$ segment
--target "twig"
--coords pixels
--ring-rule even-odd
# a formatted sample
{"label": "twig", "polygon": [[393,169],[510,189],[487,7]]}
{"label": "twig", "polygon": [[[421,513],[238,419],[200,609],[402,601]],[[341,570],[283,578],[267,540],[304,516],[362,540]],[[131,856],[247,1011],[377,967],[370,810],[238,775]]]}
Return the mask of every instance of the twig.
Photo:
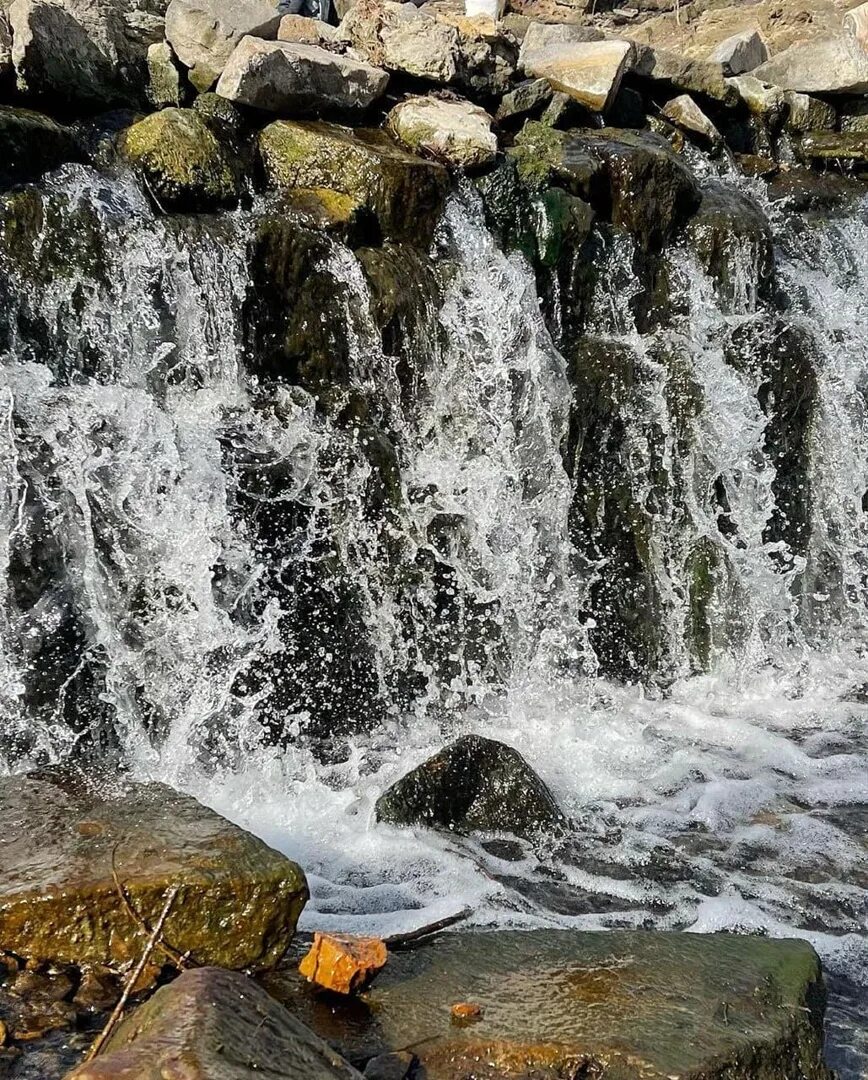
{"label": "twig", "polygon": [[[120,841],[114,845],[111,854],[111,872],[116,889],[130,918],[146,935],[151,933],[151,929],[141,915],[136,912],[126,891],[120,880],[116,867],[116,851]],[[161,935],[155,945],[165,954],[165,956],[181,970],[196,966],[190,958],[189,953],[183,954],[168,944]]]}
{"label": "twig", "polygon": [[110,1016],[105,1026],[94,1041],[84,1059],[86,1063],[97,1056],[121,1017],[131,994],[143,971],[156,944],[180,888],[178,884],[170,889],[163,909],[138,963],[126,982],[122,995]]}
{"label": "twig", "polygon": [[437,933],[469,917],[472,913],[472,908],[466,907],[458,912],[437,921],[425,925],[407,933],[397,934],[384,938],[384,942],[389,949],[399,949],[406,945],[411,944],[419,940]]}

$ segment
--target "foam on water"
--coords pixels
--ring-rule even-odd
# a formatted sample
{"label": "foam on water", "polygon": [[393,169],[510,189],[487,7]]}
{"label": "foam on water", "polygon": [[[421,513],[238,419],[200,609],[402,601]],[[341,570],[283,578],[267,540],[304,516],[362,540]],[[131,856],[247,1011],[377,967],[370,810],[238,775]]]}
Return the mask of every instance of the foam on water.
{"label": "foam on water", "polygon": [[[571,401],[565,362],[544,328],[532,276],[521,258],[500,252],[469,193],[452,200],[434,250],[451,268],[420,359],[415,402],[403,405],[394,359],[383,352],[359,261],[336,244],[323,265],[344,295],[356,389],[378,388],[401,454],[402,513],[390,526],[395,560],[408,569],[426,552],[449,566],[458,633],[445,675],[420,646],[435,608],[423,585],[411,604],[384,561],[378,533],[358,510],[370,467],[298,388],[261,388],[239,362],[251,219],[242,214],[225,217],[217,233],[186,236],[155,217],[130,181],[108,184],[89,170],[73,166],[55,177],[55,195],[96,212],[113,242],[106,284],[70,279],[39,298],[12,284],[21,326],[38,313],[46,326],[41,351],[11,336],[0,372],[0,644],[0,700],[10,748],[0,744],[0,769],[66,756],[88,733],[64,723],[63,699],[95,654],[108,660],[99,699],[112,708],[122,755],[139,777],[163,779],[193,793],[301,862],[313,886],[303,925],[391,934],[469,907],[481,925],[606,927],[649,924],[695,931],[746,930],[807,936],[849,988],[834,1018],[839,1067],[855,1077],[860,1059],[849,1011],[868,985],[866,830],[868,773],[864,494],[867,490],[868,232],[861,212],[792,235],[780,220],[779,270],[792,311],[817,342],[818,409],[810,435],[812,547],[795,556],[765,532],[774,504],[775,465],[764,456],[765,420],[754,379],[726,363],[722,341],[733,327],[767,318],[757,300],[755,251],[736,252],[737,285],[723,302],[687,250],[673,255],[672,278],[688,307],[666,344],[688,355],[703,404],[687,434],[676,430],[667,403],[667,373],[651,336],[638,334],[629,301],[630,250],[614,251],[593,305],[591,331],[634,350],[646,378],[626,424],[630,484],[638,505],[648,502],[653,429],[671,494],[651,522],[649,551],[665,614],[665,690],[615,685],[596,676],[582,608],[589,582],[572,558],[567,521],[572,493],[561,455]],[[291,647],[280,595],[269,592],[267,564],[307,559],[324,538],[350,572],[374,649],[380,690],[394,695],[381,723],[323,764],[303,740],[270,746],[262,695],[238,692],[239,678],[265,657]],[[517,747],[551,787],[576,825],[572,837],[545,848],[499,846],[375,824],[373,804],[394,779],[466,730],[489,735]],[[717,613],[739,629],[715,640],[711,674],[691,675],[685,555],[699,538],[713,545],[729,575],[731,609]],[[301,543],[266,550],[234,503],[257,466],[280,472],[283,498],[310,511]],[[87,629],[89,648],[37,718],[25,711],[52,633],[73,608]],[[24,604],[14,582],[39,520],[49,522],[49,556],[66,568],[66,585]],[[720,477],[735,531],[722,535],[709,493]],[[488,649],[464,648],[481,610],[497,630]],[[426,688],[407,706],[393,690],[410,671]],[[456,523],[458,539],[435,549],[430,528],[440,520]],[[288,731],[306,718],[283,717]]]}

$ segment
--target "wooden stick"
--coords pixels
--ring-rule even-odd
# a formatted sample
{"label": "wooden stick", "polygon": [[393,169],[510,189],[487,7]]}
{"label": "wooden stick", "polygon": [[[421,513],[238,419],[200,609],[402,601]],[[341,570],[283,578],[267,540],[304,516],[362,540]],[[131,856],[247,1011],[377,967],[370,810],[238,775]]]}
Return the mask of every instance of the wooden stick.
{"label": "wooden stick", "polygon": [[121,1017],[131,994],[149,959],[180,889],[178,884],[170,889],[164,906],[139,962],[127,981],[120,999],[114,1009],[105,1026],[94,1041],[83,1061],[88,1062],[97,1056]]}
{"label": "wooden stick", "polygon": [[469,917],[472,913],[472,908],[466,907],[460,911],[437,921],[425,925],[409,932],[394,935],[384,938],[384,942],[389,949],[398,949],[439,932]]}
{"label": "wooden stick", "polygon": [[[119,878],[116,867],[116,851],[119,844],[115,844],[111,853],[111,872],[116,889],[130,918],[142,931],[146,935],[151,934],[151,929],[141,915],[136,912],[124,887]],[[189,953],[183,954],[169,945],[161,935],[156,944],[166,957],[181,970],[196,966],[190,958]]]}

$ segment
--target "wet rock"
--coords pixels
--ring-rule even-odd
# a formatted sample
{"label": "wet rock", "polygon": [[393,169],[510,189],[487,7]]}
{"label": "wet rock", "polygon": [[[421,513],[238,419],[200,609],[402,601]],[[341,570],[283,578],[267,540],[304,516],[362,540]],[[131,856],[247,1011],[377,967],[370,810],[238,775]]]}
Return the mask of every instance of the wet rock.
{"label": "wet rock", "polygon": [[121,153],[132,164],[141,171],[160,205],[171,210],[204,210],[237,204],[241,189],[241,179],[236,162],[226,147],[197,111],[190,109],[168,108],[145,117],[126,130],[120,142]]}
{"label": "wet rock", "polygon": [[158,108],[172,106],[179,107],[185,103],[184,77],[179,67],[171,46],[166,42],[159,42],[150,46],[147,55],[147,61],[149,77],[148,95],[152,104]]}
{"label": "wet rock", "polygon": [[189,78],[194,87],[201,92],[210,90],[218,80],[235,48],[246,34],[261,38],[275,38],[281,18],[278,4],[269,0],[235,0],[228,5],[215,0],[171,0],[166,11],[165,35],[176,55],[189,70]]}
{"label": "wet rock", "polygon": [[277,40],[295,43],[300,43],[325,46],[334,42],[338,29],[321,20],[297,14],[289,14],[282,17],[277,34]]}
{"label": "wet rock", "polygon": [[495,118],[501,123],[514,120],[538,116],[551,100],[553,91],[549,82],[545,79],[528,79],[503,97],[498,107]]}
{"label": "wet rock", "polygon": [[232,54],[218,82],[217,92],[232,101],[268,112],[288,114],[321,110],[356,112],[366,109],[385,93],[389,75],[381,69],[313,45],[266,41],[245,36]]}
{"label": "wet rock", "polygon": [[[552,46],[543,50],[529,50],[524,63],[525,74],[536,77],[546,78],[553,88],[566,94],[587,108],[597,112],[605,112],[614,100],[633,55],[633,46],[627,42],[614,40],[609,41],[574,42]],[[526,38],[523,49],[528,47]]]}
{"label": "wet rock", "polygon": [[[393,957],[365,997],[371,1011],[363,1015],[338,1005],[324,1014],[301,984],[281,987],[288,1006],[352,1061],[362,1061],[396,1047],[412,1046],[425,1080],[506,1080],[552,1080],[581,1075],[663,1080],[667,1077],[751,1076],[755,1080],[830,1080],[822,1059],[823,988],[819,960],[808,943],[719,934],[710,936],[639,931],[580,932],[545,931],[450,934]],[[483,1016],[469,1027],[452,1024],[451,1004],[465,1000],[481,1006]]]}
{"label": "wet rock", "polygon": [[491,163],[496,156],[498,147],[497,138],[492,129],[492,118],[482,109],[468,102],[446,101],[431,97],[414,97],[401,102],[388,114],[387,125],[390,131],[411,150],[437,159],[454,168],[465,170],[482,167]]}
{"label": "wet rock", "polygon": [[7,183],[33,179],[67,161],[80,161],[83,157],[82,151],[72,131],[38,112],[6,106],[0,106],[0,182]]}
{"label": "wet rock", "polygon": [[715,126],[689,95],[682,95],[673,99],[664,106],[661,115],[701,144],[713,149],[718,147],[722,140],[719,132]]}
{"label": "wet rock", "polygon": [[735,104],[736,94],[725,78],[723,64],[711,61],[690,59],[682,54],[637,43],[632,71],[638,77],[661,84],[665,87],[707,98],[727,104]]}
{"label": "wet rock", "polygon": [[721,297],[728,303],[749,300],[756,304],[756,297],[738,297],[742,284],[741,260],[747,251],[754,266],[761,294],[770,285],[774,267],[772,234],[768,221],[760,206],[738,188],[708,180],[703,186],[701,206],[686,227],[687,242],[704,270],[712,278]]}
{"label": "wet rock", "polygon": [[405,1080],[409,1075],[415,1061],[414,1055],[406,1050],[398,1052],[378,1055],[370,1060],[365,1067],[363,1075],[366,1080]]}
{"label": "wet rock", "polygon": [[733,89],[742,105],[753,115],[759,118],[772,129],[778,127],[785,110],[786,98],[780,88],[770,85],[751,75],[743,75],[727,80],[727,84]]}
{"label": "wet rock", "polygon": [[216,963],[231,968],[266,967],[275,963],[285,952],[308,893],[304,876],[296,865],[193,800],[162,785],[87,780],[55,771],[0,779],[0,942],[17,955],[65,964],[102,965],[115,970],[140,958],[147,935],[121,905],[113,875],[113,861],[133,909],[152,927],[164,905],[167,891],[176,884],[181,889],[166,923],[164,940],[201,963]]}
{"label": "wet rock", "polygon": [[822,37],[790,46],[753,71],[756,78],[784,89],[807,93],[861,93],[868,90],[868,55],[851,36],[842,35]]}
{"label": "wet rock", "polygon": [[[835,109],[826,102],[806,94],[786,90],[783,95],[787,110],[785,128],[792,133],[797,134],[813,131],[830,131],[835,128],[837,118]],[[848,130],[845,118],[842,118],[841,130]]]}
{"label": "wet rock", "polygon": [[868,132],[854,131],[808,131],[802,138],[799,144],[799,152],[803,158],[816,162],[836,162],[853,167],[863,167],[868,164]]}
{"label": "wet rock", "polygon": [[156,1077],[183,1076],[185,1080],[249,1080],[266,1075],[279,1080],[359,1080],[360,1074],[256,984],[242,975],[212,967],[186,971],[172,983],[158,990],[154,996],[121,1023],[98,1058],[73,1070],[66,1080],[151,1080]]}
{"label": "wet rock", "polygon": [[309,981],[325,989],[344,995],[355,993],[366,985],[386,964],[388,957],[386,946],[382,939],[315,933],[312,946],[299,965],[299,973]]}
{"label": "wet rock", "polygon": [[269,184],[279,189],[308,188],[327,188],[351,197],[358,203],[367,207],[379,222],[384,234],[427,243],[443,204],[448,187],[448,175],[441,165],[421,159],[400,148],[384,132],[362,129],[350,129],[331,124],[277,121],[264,129],[260,136],[260,150]]}
{"label": "wet rock", "polygon": [[717,46],[708,59],[713,62],[721,64],[726,76],[735,76],[752,71],[768,59],[768,50],[758,30],[754,28],[745,30],[726,39]]}
{"label": "wet rock", "polygon": [[98,966],[85,969],[82,973],[80,982],[72,1002],[80,1009],[98,1013],[110,1011],[120,998],[122,989],[119,979],[110,969]]}
{"label": "wet rock", "polygon": [[840,211],[855,206],[864,196],[864,186],[862,182],[850,176],[838,174],[832,171],[821,173],[802,168],[776,172],[772,177],[767,190],[772,203],[779,203],[795,213]]}
{"label": "wet rock", "polygon": [[566,820],[548,788],[516,750],[501,743],[474,734],[459,739],[397,781],[376,801],[377,820],[398,825],[418,825],[464,832],[504,832],[525,838],[562,829]]}
{"label": "wet rock", "polygon": [[604,129],[599,131],[571,132],[564,137],[563,160],[576,163],[588,158],[599,167],[588,169],[584,183],[580,183],[578,194],[587,199],[599,214],[607,213],[613,223],[631,233],[644,250],[659,249],[700,204],[698,185],[692,173],[664,139],[651,133],[614,129]]}
{"label": "wet rock", "polygon": [[63,0],[59,3],[46,0],[15,0],[8,8],[8,18],[13,34],[12,55],[20,87],[30,95],[90,108],[115,104],[138,104],[144,99],[146,53],[149,46],[163,37],[163,19],[146,4],[116,0],[94,3],[90,0]]}

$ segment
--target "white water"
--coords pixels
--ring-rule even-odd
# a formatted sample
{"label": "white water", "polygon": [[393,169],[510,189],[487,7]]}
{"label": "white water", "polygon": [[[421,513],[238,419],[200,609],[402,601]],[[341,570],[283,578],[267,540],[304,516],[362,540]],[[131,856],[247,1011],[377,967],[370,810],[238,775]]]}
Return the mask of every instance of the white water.
{"label": "white water", "polygon": [[[63,695],[89,657],[110,658],[102,695],[118,719],[122,754],[137,775],[166,780],[195,794],[302,862],[314,893],[303,925],[393,933],[471,905],[475,924],[598,926],[646,924],[695,930],[740,929],[809,937],[834,972],[867,987],[865,827],[868,799],[868,705],[847,697],[868,680],[864,583],[868,353],[868,230],[859,215],[821,227],[781,252],[780,274],[797,312],[820,344],[819,407],[811,442],[812,542],[809,554],[776,561],[763,533],[774,504],[774,466],[762,455],[765,424],[753,381],[725,364],[721,339],[739,321],[758,319],[748,251],[734,301],[723,305],[686,253],[676,257],[675,277],[689,298],[689,314],[673,332],[703,396],[684,455],[666,405],[667,372],[632,324],[617,257],[597,299],[594,331],[635,348],[646,376],[628,422],[629,474],[637,502],[649,495],[650,429],[661,431],[672,496],[651,522],[655,578],[666,605],[667,690],[641,690],[595,678],[593,656],[578,615],[589,581],[572,568],[566,522],[572,491],[560,455],[570,401],[564,361],[546,335],[529,270],[497,249],[470,201],[453,202],[438,242],[439,260],[454,262],[411,408],[402,407],[394,361],[382,353],[356,257],[336,246],[327,269],[344,290],[358,386],[379,389],[398,441],[404,502],[387,529],[400,568],[429,553],[447,562],[455,591],[454,651],[444,674],[420,644],[437,608],[427,581],[409,599],[383,561],[383,533],[359,513],[370,467],[301,390],[259,388],[240,363],[247,218],[228,218],[216,237],[187,242],[156,219],[130,184],[105,190],[88,170],[72,168],[57,179],[57,191],[96,206],[113,241],[109,284],[88,293],[81,317],[70,314],[76,280],[20,301],[48,315],[51,362],[13,338],[2,365],[2,642],[0,702],[9,750],[0,742],[0,769],[67,755],[82,736],[62,721]],[[371,733],[350,740],[336,763],[322,765],[299,738],[282,747],[263,745],[264,698],[238,693],[238,678],[263,655],[287,648],[279,596],[269,594],[262,561],[312,558],[326,538],[359,590],[379,680],[391,703]],[[512,863],[459,839],[375,824],[373,802],[394,779],[464,730],[495,736],[522,750],[576,822],[575,841],[553,852],[522,848]],[[31,506],[41,506],[87,633],[88,648],[39,722],[23,711],[26,687],[69,597],[49,595],[25,610],[10,592],[9,559],[36,534]],[[710,675],[693,675],[686,639],[685,554],[698,537],[708,537],[728,564],[730,591],[717,615],[738,628],[720,637]],[[245,471],[242,462],[265,464],[287,478],[279,497],[312,511],[301,545],[265,551],[232,505]],[[93,377],[53,380],[48,364],[79,370],[82,346],[97,342],[102,359]],[[721,537],[709,491],[723,476],[738,540]],[[483,649],[466,647],[481,610],[499,631]],[[408,707],[393,690],[410,672],[425,688]],[[454,530],[445,549],[432,540],[431,526],[447,514]],[[301,716],[281,718],[290,732],[306,728]]]}

